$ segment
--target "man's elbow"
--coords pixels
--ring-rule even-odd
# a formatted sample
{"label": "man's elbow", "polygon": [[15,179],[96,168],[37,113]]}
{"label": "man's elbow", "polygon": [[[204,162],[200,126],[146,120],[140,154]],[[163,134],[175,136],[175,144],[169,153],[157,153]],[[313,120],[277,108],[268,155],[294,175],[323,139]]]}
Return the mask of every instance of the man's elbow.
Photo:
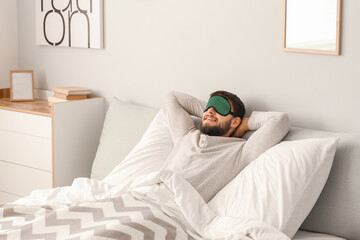
{"label": "man's elbow", "polygon": [[284,136],[286,135],[290,128],[290,121],[289,117],[287,113],[282,113],[284,112],[280,113],[279,114],[276,118],[277,123],[283,131],[284,132]]}
{"label": "man's elbow", "polygon": [[177,91],[171,90],[173,91],[169,91],[166,96],[166,99],[169,100],[175,100],[179,99],[180,96],[185,94],[182,93]]}
{"label": "man's elbow", "polygon": [[177,101],[177,96],[178,92],[174,91],[170,91],[166,94],[165,98],[166,104],[173,103],[171,102]]}
{"label": "man's elbow", "polygon": [[283,112],[282,111],[279,115],[279,120],[284,123],[290,124],[290,120],[288,114]]}

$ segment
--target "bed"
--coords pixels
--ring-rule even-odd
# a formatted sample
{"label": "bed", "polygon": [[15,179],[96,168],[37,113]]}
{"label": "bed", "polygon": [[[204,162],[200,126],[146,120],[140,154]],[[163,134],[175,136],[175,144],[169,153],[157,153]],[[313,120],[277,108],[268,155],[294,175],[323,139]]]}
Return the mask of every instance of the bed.
{"label": "bed", "polygon": [[[190,184],[180,176],[170,171],[158,171],[173,147],[166,120],[166,115],[162,109],[141,106],[114,98],[111,102],[106,117],[97,153],[93,164],[91,178],[76,178],[72,185],[55,189],[35,190],[28,196],[11,203],[4,203],[0,209],[0,239],[245,239],[268,239],[325,240],[360,239],[360,233],[358,229],[360,214],[350,209],[359,205],[359,186],[354,177],[359,165],[359,139],[357,135],[341,133],[333,133],[297,128],[292,128],[283,141],[260,156],[227,185],[207,204]],[[199,119],[194,117],[194,122],[199,125]],[[245,137],[251,137],[250,131]],[[344,183],[348,184],[346,188],[342,187]]]}

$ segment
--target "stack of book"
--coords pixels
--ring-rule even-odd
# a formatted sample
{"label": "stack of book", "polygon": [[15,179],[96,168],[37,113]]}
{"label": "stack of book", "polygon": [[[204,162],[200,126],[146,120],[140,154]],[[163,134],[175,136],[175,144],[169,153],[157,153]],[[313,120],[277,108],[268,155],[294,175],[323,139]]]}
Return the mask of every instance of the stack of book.
{"label": "stack of book", "polygon": [[52,90],[54,95],[53,97],[49,97],[48,100],[50,107],[53,103],[64,102],[71,100],[79,100],[86,99],[91,92],[91,90],[86,88],[80,87],[76,87],[73,86],[69,87],[54,87]]}

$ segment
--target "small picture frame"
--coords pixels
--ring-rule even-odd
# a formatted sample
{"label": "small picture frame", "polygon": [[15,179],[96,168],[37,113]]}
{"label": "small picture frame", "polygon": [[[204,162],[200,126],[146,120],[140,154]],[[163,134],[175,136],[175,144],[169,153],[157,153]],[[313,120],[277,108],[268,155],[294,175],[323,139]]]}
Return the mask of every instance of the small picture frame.
{"label": "small picture frame", "polygon": [[34,75],[33,70],[11,70],[10,73],[10,101],[33,101],[35,100],[34,95]]}

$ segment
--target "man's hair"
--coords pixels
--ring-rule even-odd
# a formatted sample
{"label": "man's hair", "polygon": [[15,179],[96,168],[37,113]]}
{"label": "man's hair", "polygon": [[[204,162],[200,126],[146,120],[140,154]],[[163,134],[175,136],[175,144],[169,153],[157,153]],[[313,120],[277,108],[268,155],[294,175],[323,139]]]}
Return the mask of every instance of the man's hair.
{"label": "man's hair", "polygon": [[242,119],[244,117],[245,113],[245,108],[244,104],[237,95],[234,94],[226,91],[220,90],[221,91],[216,91],[212,93],[211,92],[210,98],[214,96],[220,96],[225,98],[232,103],[233,107],[233,112]]}

